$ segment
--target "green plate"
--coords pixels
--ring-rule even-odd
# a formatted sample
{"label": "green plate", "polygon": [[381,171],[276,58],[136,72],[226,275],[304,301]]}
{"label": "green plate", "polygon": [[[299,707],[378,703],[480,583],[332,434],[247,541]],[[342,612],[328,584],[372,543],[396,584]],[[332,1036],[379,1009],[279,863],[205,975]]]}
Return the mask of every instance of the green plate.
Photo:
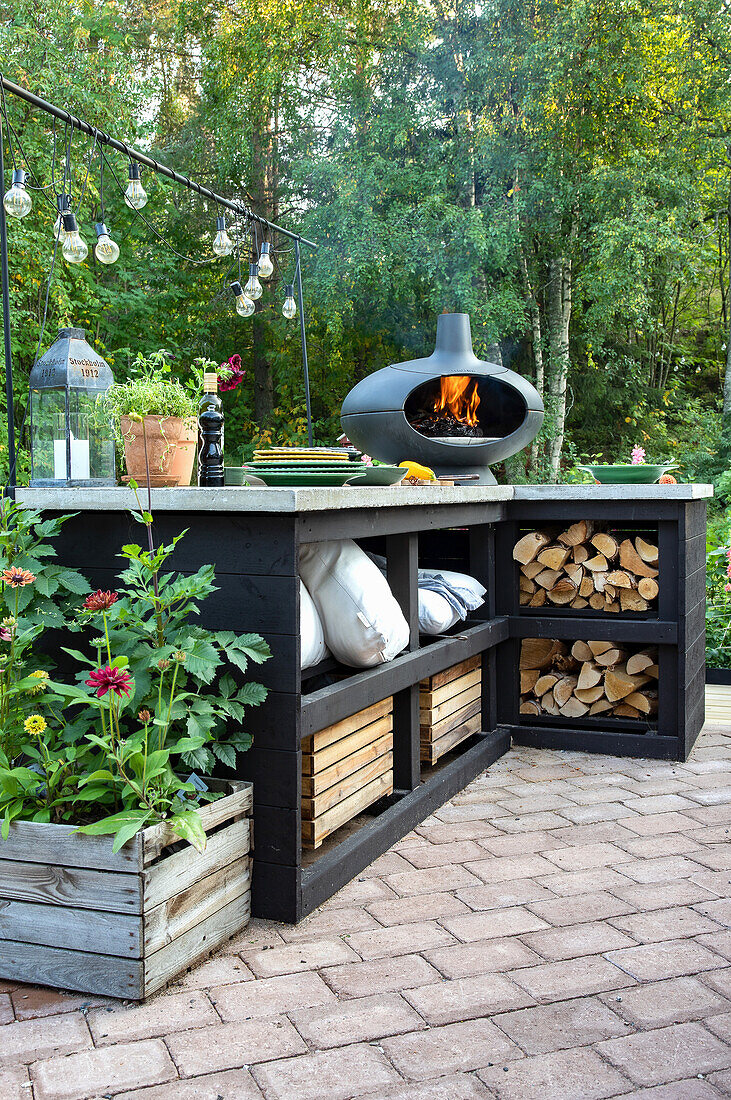
{"label": "green plate", "polygon": [[653,465],[642,463],[638,464],[620,464],[580,465],[580,469],[588,471],[598,481],[603,484],[649,484],[656,483],[663,474],[672,469],[676,468],[676,464]]}
{"label": "green plate", "polygon": [[408,471],[402,467],[383,465],[366,467],[364,472],[352,478],[349,483],[354,486],[375,485],[385,486],[397,484],[403,480]]}
{"label": "green plate", "polygon": [[250,468],[248,472],[268,486],[342,486],[352,478],[358,471],[326,471],[318,469],[308,470],[290,470],[286,469],[272,470],[257,468]]}

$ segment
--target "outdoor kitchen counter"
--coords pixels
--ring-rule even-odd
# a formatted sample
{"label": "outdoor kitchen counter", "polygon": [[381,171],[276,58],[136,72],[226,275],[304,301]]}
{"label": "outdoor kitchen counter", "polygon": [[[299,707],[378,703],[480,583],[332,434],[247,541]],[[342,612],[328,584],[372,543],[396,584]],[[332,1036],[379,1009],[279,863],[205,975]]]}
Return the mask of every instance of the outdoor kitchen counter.
{"label": "outdoor kitchen counter", "polygon": [[[201,621],[210,629],[260,633],[270,645],[272,658],[246,673],[269,689],[265,704],[247,710],[245,726],[254,736],[254,747],[240,759],[239,773],[254,783],[255,861],[252,905],[256,916],[295,922],[315,908],[504,753],[513,741],[544,747],[685,760],[703,723],[705,665],[704,632],[706,502],[713,492],[709,485],[663,485],[423,486],[407,487],[152,489],[156,541],[167,545],[184,529],[187,533],[172,554],[169,567],[190,574],[209,562],[215,566],[217,589],[201,605]],[[350,538],[386,557],[389,584],[410,626],[410,645],[392,661],[367,669],[348,668],[332,663],[301,671],[299,549],[304,543]],[[527,532],[544,529],[553,534],[583,519],[624,538],[639,534],[659,547],[660,593],[647,612],[615,614],[553,605],[529,607],[519,604],[519,571],[512,556],[516,541]],[[658,714],[653,720],[521,714],[520,659],[523,639],[605,640],[630,652],[658,647]],[[317,734],[393,700],[393,794],[380,799],[371,814],[330,835],[314,857],[302,848],[304,749]],[[129,488],[18,489],[18,501],[46,513],[71,514],[56,541],[59,562],[82,570],[95,588],[117,588],[121,546],[144,541],[144,531],[129,513],[137,504]],[[461,667],[480,668],[479,728],[433,765],[421,761],[421,685]],[[442,636],[420,636],[417,577],[419,566],[461,570],[479,579],[487,590],[484,605]]]}

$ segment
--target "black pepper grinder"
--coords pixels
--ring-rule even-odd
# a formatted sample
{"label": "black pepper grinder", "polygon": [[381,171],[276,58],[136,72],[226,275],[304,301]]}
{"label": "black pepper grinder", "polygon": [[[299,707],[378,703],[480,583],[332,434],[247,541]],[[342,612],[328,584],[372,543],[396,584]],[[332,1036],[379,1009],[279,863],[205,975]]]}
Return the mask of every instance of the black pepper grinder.
{"label": "black pepper grinder", "polygon": [[204,487],[224,485],[223,464],[223,452],[224,440],[223,427],[224,421],[222,403],[218,393],[218,376],[214,373],[204,374],[203,393],[199,406],[198,431],[198,485]]}

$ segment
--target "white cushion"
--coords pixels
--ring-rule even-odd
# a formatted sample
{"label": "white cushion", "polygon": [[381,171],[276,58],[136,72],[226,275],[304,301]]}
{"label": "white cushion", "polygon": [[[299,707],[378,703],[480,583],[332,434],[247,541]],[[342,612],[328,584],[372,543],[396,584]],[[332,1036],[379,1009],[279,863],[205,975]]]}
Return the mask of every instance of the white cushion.
{"label": "white cushion", "polygon": [[300,624],[301,646],[301,668],[305,669],[314,665],[325,659],[328,652],[325,641],[322,623],[316,607],[304,584],[300,581]]}
{"label": "white cushion", "polygon": [[401,609],[379,569],[351,539],[307,544],[300,548],[300,574],[320,614],[327,646],[338,661],[353,667],[371,667],[391,660],[407,646],[409,641],[409,628]]}
{"label": "white cushion", "polygon": [[444,633],[450,629],[461,617],[445,597],[434,591],[419,589],[418,594],[419,626],[422,633],[430,635],[436,635]]}

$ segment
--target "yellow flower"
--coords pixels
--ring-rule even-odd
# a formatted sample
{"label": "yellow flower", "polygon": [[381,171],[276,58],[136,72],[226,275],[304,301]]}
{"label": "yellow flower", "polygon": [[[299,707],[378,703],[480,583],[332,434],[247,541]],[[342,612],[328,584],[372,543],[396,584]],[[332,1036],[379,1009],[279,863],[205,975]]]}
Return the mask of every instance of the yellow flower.
{"label": "yellow flower", "polygon": [[33,736],[39,736],[48,728],[45,720],[41,715],[35,714],[29,716],[24,722],[24,727],[27,733]]}
{"label": "yellow flower", "polygon": [[47,671],[43,670],[37,670],[29,674],[30,676],[39,682],[28,690],[30,694],[35,695],[40,693],[46,690],[49,675]]}

